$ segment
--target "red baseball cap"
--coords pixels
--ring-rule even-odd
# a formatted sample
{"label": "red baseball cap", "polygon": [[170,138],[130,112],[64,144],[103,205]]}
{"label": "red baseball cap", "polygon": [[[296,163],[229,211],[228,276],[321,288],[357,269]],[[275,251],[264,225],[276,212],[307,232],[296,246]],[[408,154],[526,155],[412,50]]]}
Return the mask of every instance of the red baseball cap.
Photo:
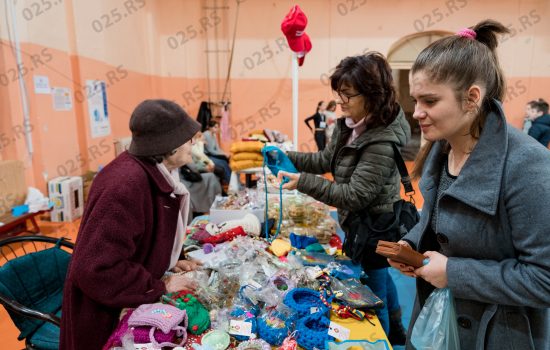
{"label": "red baseball cap", "polygon": [[305,14],[298,5],[294,5],[281,23],[281,29],[287,39],[290,49],[302,56],[299,59],[299,65],[302,66],[305,54],[311,50],[312,46],[309,36],[304,32],[307,24],[307,18]]}

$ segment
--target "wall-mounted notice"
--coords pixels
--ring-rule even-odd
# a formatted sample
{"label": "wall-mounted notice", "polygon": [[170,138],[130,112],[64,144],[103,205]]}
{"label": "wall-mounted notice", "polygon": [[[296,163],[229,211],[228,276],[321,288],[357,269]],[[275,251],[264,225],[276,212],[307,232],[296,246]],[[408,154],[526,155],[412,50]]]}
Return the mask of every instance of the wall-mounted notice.
{"label": "wall-mounted notice", "polygon": [[72,109],[72,100],[71,91],[69,88],[59,87],[54,87],[50,90],[52,91],[53,107],[55,111],[68,111]]}
{"label": "wall-mounted notice", "polygon": [[49,94],[51,93],[51,89],[49,84],[49,80],[48,76],[43,76],[35,75],[34,77],[33,75],[34,86],[34,90],[36,94]]}
{"label": "wall-mounted notice", "polygon": [[106,89],[106,84],[104,81],[96,80],[86,80],[86,86],[89,116],[90,117],[91,133],[91,138],[103,137],[109,135],[111,132],[110,123],[108,115]]}

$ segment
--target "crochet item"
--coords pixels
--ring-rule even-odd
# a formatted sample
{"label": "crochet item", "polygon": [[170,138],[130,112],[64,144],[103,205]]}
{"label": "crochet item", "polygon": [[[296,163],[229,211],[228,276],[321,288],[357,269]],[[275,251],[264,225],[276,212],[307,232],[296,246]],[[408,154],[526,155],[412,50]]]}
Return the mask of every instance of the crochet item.
{"label": "crochet item", "polygon": [[[149,338],[151,343],[158,347],[169,346],[178,346],[185,343],[187,336],[185,329],[187,325],[187,317],[186,312],[173,306],[159,303],[153,304],[145,304],[138,307],[131,315],[128,320],[128,326],[133,327],[150,327]],[[163,333],[168,334],[171,330],[175,330],[178,337],[182,337],[182,341],[178,344],[167,342],[158,343],[154,336],[155,329],[160,329]],[[178,325],[183,322],[183,326]]]}
{"label": "crochet item", "polygon": [[289,237],[292,246],[298,249],[303,249],[310,245],[318,242],[317,238],[304,235],[299,235],[292,232]]}
{"label": "crochet item", "polygon": [[[122,339],[129,330],[128,321],[134,310],[128,310],[119,322],[116,328],[110,336],[103,348],[103,350],[110,350],[111,348],[122,347]],[[132,333],[136,344],[150,343],[150,337],[149,335],[150,327],[132,327]],[[154,338],[160,343],[173,342],[176,338],[176,331],[172,330],[165,334],[161,330],[157,329],[154,333]]]}
{"label": "crochet item", "polygon": [[319,292],[306,288],[295,288],[287,293],[284,299],[284,304],[289,307],[297,313],[299,318],[307,316],[313,313],[327,314],[330,309],[321,302],[321,301]]}
{"label": "crochet item", "polygon": [[170,304],[181,310],[186,310],[188,322],[187,329],[191,334],[202,334],[210,325],[210,319],[208,311],[206,309],[193,295],[186,291],[180,291],[182,292],[172,293],[162,296],[161,301],[164,303]]}
{"label": "crochet item", "polygon": [[259,337],[263,339],[272,345],[280,346],[285,338],[289,332],[293,321],[292,317],[289,318],[285,315],[279,312],[274,312],[258,319],[258,333]]}
{"label": "crochet item", "polygon": [[228,333],[220,330],[213,330],[203,335],[201,343],[208,346],[214,350],[225,350],[230,344],[230,337]]}
{"label": "crochet item", "polygon": [[271,350],[271,347],[265,340],[261,339],[255,339],[251,340],[245,341],[239,344],[236,349],[239,350]]}
{"label": "crochet item", "polygon": [[320,349],[324,349],[326,341],[335,340],[332,336],[328,335],[330,320],[325,316],[319,313],[317,313],[304,317],[299,320],[296,327],[297,335],[297,343],[303,348],[307,350]]}

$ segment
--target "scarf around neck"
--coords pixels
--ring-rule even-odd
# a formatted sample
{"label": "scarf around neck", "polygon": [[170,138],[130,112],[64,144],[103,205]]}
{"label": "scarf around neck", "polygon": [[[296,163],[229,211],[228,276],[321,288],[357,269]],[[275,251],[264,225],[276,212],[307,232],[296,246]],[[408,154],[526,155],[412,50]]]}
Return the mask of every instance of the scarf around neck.
{"label": "scarf around neck", "polygon": [[169,269],[172,269],[176,264],[180,256],[185,238],[187,221],[189,212],[190,199],[189,192],[183,183],[180,182],[177,168],[170,173],[163,163],[158,163],[157,167],[167,182],[173,189],[171,196],[180,195],[182,196],[180,204],[177,226],[173,247],[171,254],[170,264]]}

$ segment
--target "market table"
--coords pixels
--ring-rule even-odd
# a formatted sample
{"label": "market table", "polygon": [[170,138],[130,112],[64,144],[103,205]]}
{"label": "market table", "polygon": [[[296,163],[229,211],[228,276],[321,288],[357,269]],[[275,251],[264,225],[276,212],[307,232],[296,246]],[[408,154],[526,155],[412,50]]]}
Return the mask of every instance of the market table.
{"label": "market table", "polygon": [[[369,315],[369,320],[365,319],[361,321],[353,318],[341,318],[331,311],[330,316],[331,321],[349,330],[349,335],[348,340],[365,340],[373,343],[378,341],[387,344],[386,349],[392,349],[392,348],[382,327],[376,315]],[[201,219],[207,221],[208,216],[202,216]]]}

